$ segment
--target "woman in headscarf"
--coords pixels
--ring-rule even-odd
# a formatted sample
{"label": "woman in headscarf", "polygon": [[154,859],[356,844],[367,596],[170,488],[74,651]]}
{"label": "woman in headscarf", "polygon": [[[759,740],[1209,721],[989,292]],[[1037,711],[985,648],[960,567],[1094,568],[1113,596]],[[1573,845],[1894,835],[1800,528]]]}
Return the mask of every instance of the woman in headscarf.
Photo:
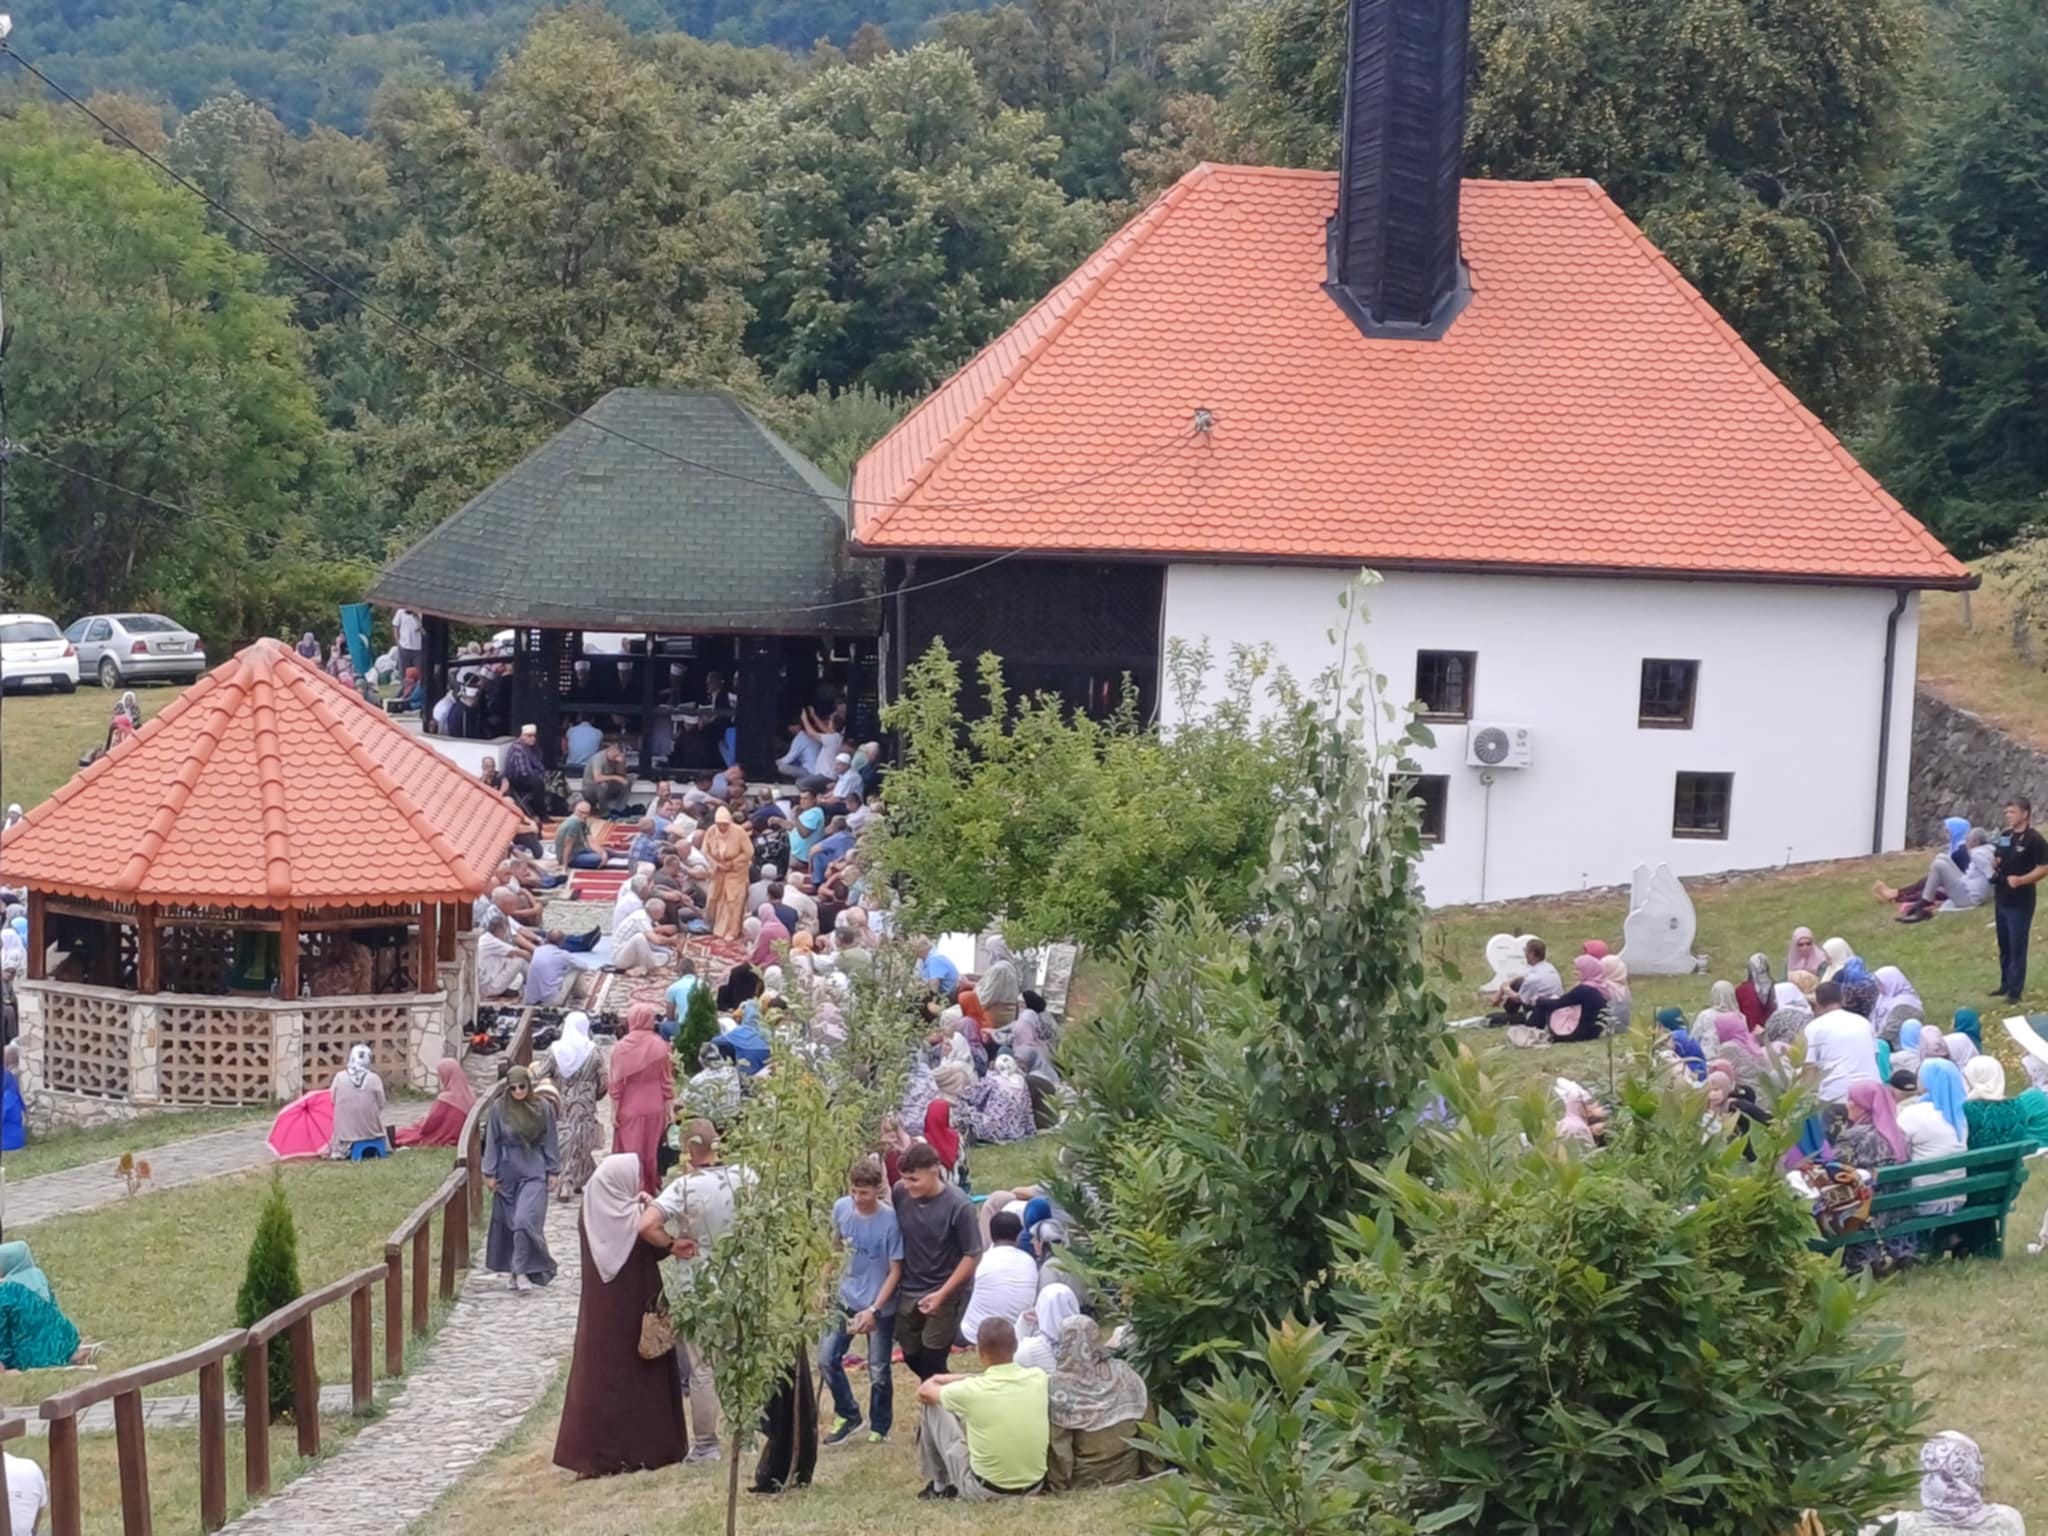
{"label": "woman in headscarf", "polygon": [[901,1177],[901,1158],[917,1140],[904,1129],[901,1115],[893,1113],[882,1116],[877,1136],[876,1151],[882,1162],[888,1189],[892,1190]]}
{"label": "woman in headscarf", "polygon": [[1864,1536],[1883,1530],[1898,1536],[2025,1536],[2026,1526],[2021,1513],[2010,1506],[1988,1503],[1983,1496],[1984,1468],[1981,1450],[1975,1441],[1959,1433],[1947,1430],[1930,1438],[1921,1451],[1920,1511],[1894,1513],[1879,1525],[1866,1526]]}
{"label": "woman in headscarf", "polygon": [[676,1352],[669,1349],[650,1361],[639,1354],[642,1320],[649,1312],[667,1308],[660,1264],[674,1249],[641,1184],[637,1159],[625,1153],[603,1158],[584,1187],[579,1228],[583,1276],[566,1394],[553,1457],[555,1464],[585,1478],[656,1469],[682,1462],[687,1447]]}
{"label": "woman in headscarf", "polygon": [[321,648],[313,632],[307,631],[303,633],[295,648],[296,655],[317,663],[321,658]]}
{"label": "woman in headscarf", "polygon": [[123,693],[112,713],[104,749],[109,752],[131,740],[143,721],[136,694],[131,690]]}
{"label": "woman in headscarf", "polygon": [[[1907,1143],[1910,1162],[1926,1162],[1951,1157],[1967,1150],[1968,1121],[1964,1110],[1966,1091],[1959,1072],[1946,1059],[1922,1060],[1918,1076],[1919,1094],[1902,1102],[1896,1112],[1898,1126]],[[1963,1196],[1925,1201],[1912,1208],[1921,1215],[1943,1214],[1961,1206]],[[1958,1170],[1912,1181],[1914,1188],[1935,1187],[1961,1176]]]}
{"label": "woman in headscarf", "polygon": [[966,1153],[962,1138],[952,1125],[952,1106],[945,1097],[931,1100],[924,1113],[924,1139],[938,1155],[942,1165],[964,1191],[971,1191]]}
{"label": "woman in headscarf", "polygon": [[384,1113],[386,1098],[382,1079],[372,1069],[372,1053],[366,1044],[351,1047],[345,1068],[334,1075],[330,1085],[334,1126],[329,1156],[339,1159],[348,1157],[357,1143],[382,1143],[385,1139]]}
{"label": "woman in headscarf", "polygon": [[1748,958],[1745,979],[1736,989],[1737,1008],[1752,1031],[1760,1031],[1771,1012],[1775,986],[1766,957],[1760,953],[1754,953]]}
{"label": "woman in headscarf", "polygon": [[1794,982],[1778,982],[1774,987],[1772,999],[1773,1007],[1763,1026],[1763,1043],[1767,1046],[1790,1045],[1802,1039],[1805,1026],[1814,1016],[1810,1003]]}
{"label": "woman in headscarf", "polygon": [[715,813],[713,825],[703,835],[700,851],[710,866],[706,910],[715,938],[731,941],[740,934],[753,858],[753,844],[746,827],[735,821],[729,809],[722,806]]}
{"label": "woman in headscarf", "polygon": [[1824,962],[1816,974],[1820,980],[1837,979],[1841,971],[1855,956],[1847,941],[1835,935],[1822,943]]}
{"label": "woman in headscarf", "polygon": [[18,1079],[19,1049],[11,1042],[0,1054],[0,1152],[19,1151],[26,1147],[25,1104]]}
{"label": "woman in headscarf", "polygon": [[2007,1075],[2001,1063],[1988,1054],[1979,1054],[1962,1069],[1966,1087],[1965,1114],[1969,1129],[1969,1144],[1980,1149],[2025,1141],[2038,1148],[2048,1146],[2048,1095],[2034,1085],[2007,1099]]}
{"label": "woman in headscarf", "polygon": [[1953,1062],[1945,1059],[1927,1059],[1923,1057],[1919,1072],[1919,1083],[1923,1102],[1936,1110],[1962,1145],[1955,1150],[1966,1150],[1968,1128],[1964,1108],[1967,1098],[1967,1091],[1960,1071]]}
{"label": "woman in headscarf", "polygon": [[1530,1008],[1531,1027],[1546,1033],[1552,1042],[1599,1039],[1607,998],[1602,986],[1604,974],[1600,959],[1583,953],[1573,958],[1577,984],[1558,997],[1539,1000]]}
{"label": "woman in headscarf", "polygon": [[1014,956],[1005,942],[999,937],[987,941],[988,961],[976,980],[975,989],[991,1027],[998,1030],[1010,1027],[1018,1017],[1022,999],[1021,975]]}
{"label": "woman in headscarf", "polygon": [[1077,1294],[1065,1284],[1053,1283],[1042,1286],[1032,1307],[1026,1309],[1015,1321],[1019,1341],[1014,1361],[1017,1366],[1040,1369],[1050,1374],[1057,1366],[1056,1341],[1066,1321],[1082,1314]]}
{"label": "woman in headscarf", "polygon": [[641,1161],[643,1190],[651,1195],[659,1191],[658,1149],[669,1124],[674,1085],[671,1048],[655,1029],[660,1008],[651,1001],[639,1001],[628,1010],[626,1035],[612,1048],[607,1069],[607,1089],[614,1105],[615,1123],[613,1153],[634,1153]]}
{"label": "woman in headscarf", "polygon": [[1976,1010],[1966,1007],[1957,1009],[1953,1016],[1953,1032],[1958,1032],[1966,1036],[1981,1051],[1983,1047],[1979,1017]]}
{"label": "woman in headscarf", "polygon": [[1037,1134],[1031,1095],[1023,1072],[1013,1057],[1004,1056],[995,1062],[988,1076],[981,1084],[971,1118],[971,1128],[976,1141],[984,1143],[1005,1143],[1028,1139]]}
{"label": "woman in headscarf", "polygon": [[1051,1428],[1046,1485],[1048,1492],[1115,1485],[1148,1476],[1154,1467],[1133,1440],[1152,1414],[1145,1384],[1130,1367],[1110,1357],[1094,1318],[1072,1315],[1059,1326],[1054,1347],[1056,1365],[1048,1382]]}
{"label": "woman in headscarf", "polygon": [[1815,940],[1811,929],[1803,925],[1794,929],[1786,953],[1784,970],[1788,978],[1795,972],[1804,970],[1819,975],[1828,963],[1827,957]]}
{"label": "woman in headscarf", "polygon": [[1961,1072],[1980,1054],[1975,1044],[1965,1035],[1959,1032],[1952,1032],[1942,1037],[1947,1057]]}
{"label": "woman in headscarf", "polygon": [[1878,1036],[1897,1044],[1900,1037],[1900,1025],[1909,1018],[1917,1019],[1924,1017],[1925,1005],[1899,966],[1886,965],[1878,968],[1873,976],[1878,986],[1877,1001],[1869,1018]]}
{"label": "woman in headscarf", "polygon": [[344,635],[337,633],[329,652],[326,663],[328,674],[346,686],[353,688],[355,681],[353,662]]}
{"label": "woman in headscarf", "polygon": [[1918,1026],[1918,1039],[1912,1042],[1922,1059],[1948,1059],[1948,1047],[1946,1038],[1937,1026],[1923,1023]]}
{"label": "woman in headscarf", "polygon": [[1581,952],[1597,961],[1605,959],[1609,953],[1609,947],[1603,940],[1595,939],[1589,939],[1583,943]]}
{"label": "woman in headscarf", "polygon": [[1719,1059],[1727,1063],[1737,1082],[1754,1088],[1764,1069],[1764,1050],[1750,1033],[1748,1022],[1738,1013],[1724,1013],[1714,1020],[1714,1040]]}
{"label": "woman in headscarf", "polygon": [[565,1202],[580,1197],[604,1152],[597,1101],[606,1093],[606,1060],[592,1037],[587,1013],[574,1010],[563,1017],[560,1037],[548,1049],[543,1070],[556,1086],[561,1101],[559,1135],[561,1168],[556,1187],[556,1199]]}
{"label": "woman in headscarf", "polygon": [[1695,1014],[1691,1027],[1693,1035],[1704,1042],[1714,1037],[1715,1021],[1721,1014],[1741,1012],[1734,984],[1724,980],[1717,980],[1711,984],[1707,1006]]}
{"label": "woman in headscarf", "polygon": [[426,1117],[414,1126],[400,1128],[393,1133],[392,1140],[397,1147],[452,1147],[459,1144],[463,1127],[475,1100],[475,1093],[456,1058],[443,1056],[434,1066],[440,1090]]}
{"label": "woman in headscarf", "polygon": [[12,1371],[50,1369],[86,1362],[98,1346],[81,1346],[78,1330],[56,1304],[45,1273],[36,1265],[27,1243],[18,1241],[0,1244],[0,1369]]}
{"label": "woman in headscarf", "polygon": [[1841,989],[1841,1003],[1843,1009],[1869,1019],[1878,999],[1879,985],[1860,957],[1852,956],[1835,978]]}
{"label": "woman in headscarf", "polygon": [[1703,1082],[1707,1075],[1708,1063],[1702,1046],[1686,1028],[1674,1026],[1669,1033],[1670,1045],[1677,1065],[1693,1083]]}
{"label": "woman in headscarf", "polygon": [[763,902],[754,914],[760,925],[752,947],[747,957],[751,964],[761,966],[769,964],[774,958],[777,945],[789,943],[790,933],[780,920],[771,903]]}
{"label": "woman in headscarf", "polygon": [[1599,984],[1606,999],[1605,1016],[1613,1032],[1622,1033],[1628,1030],[1632,1015],[1632,995],[1626,965],[1619,955],[1610,954],[1600,958],[1601,978]]}
{"label": "woman in headscarf", "polygon": [[537,1287],[551,1283],[558,1269],[546,1242],[545,1226],[549,1181],[559,1168],[557,1132],[553,1111],[535,1090],[528,1068],[514,1065],[507,1074],[505,1090],[493,1104],[488,1125],[482,1172],[494,1196],[486,1246],[486,1268],[508,1276],[511,1289],[518,1291],[522,1279]]}
{"label": "woman in headscarf", "polygon": [[[1878,1170],[1907,1163],[1911,1156],[1908,1140],[1897,1120],[1893,1092],[1882,1084],[1865,1081],[1852,1084],[1846,1092],[1845,1120],[1831,1139],[1836,1158],[1856,1169],[1874,1175]],[[1922,1250],[1917,1234],[1900,1237],[1884,1237],[1874,1244],[1854,1246],[1844,1251],[1844,1267],[1854,1273],[1871,1267],[1885,1272],[1912,1261]],[[1880,1232],[1911,1213],[1879,1212],[1870,1222]]]}

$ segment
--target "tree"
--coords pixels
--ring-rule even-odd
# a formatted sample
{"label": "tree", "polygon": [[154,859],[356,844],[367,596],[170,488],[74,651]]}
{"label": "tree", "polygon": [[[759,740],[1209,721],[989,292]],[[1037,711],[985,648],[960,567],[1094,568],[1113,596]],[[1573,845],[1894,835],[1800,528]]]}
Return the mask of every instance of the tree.
{"label": "tree", "polygon": [[[294,1301],[303,1293],[297,1263],[295,1222],[279,1171],[273,1171],[270,1192],[263,1205],[248,1255],[244,1278],[236,1299],[236,1327],[245,1329]],[[270,1417],[274,1422],[292,1415],[295,1408],[292,1362],[288,1348],[273,1340],[266,1353]],[[245,1397],[248,1389],[243,1356],[238,1353],[231,1359],[230,1372],[234,1389]]]}
{"label": "tree", "polygon": [[1279,1324],[1194,1399],[1190,1423],[1160,1431],[1160,1448],[1184,1472],[1165,1531],[1445,1533],[1497,1536],[1636,1536],[1793,1531],[1812,1510],[1825,1530],[1857,1530],[1913,1487],[1905,1456],[1921,1414],[1896,1333],[1866,1326],[1871,1294],[1810,1248],[1812,1216],[1779,1177],[1775,1147],[1751,1163],[1723,1141],[1702,1147],[1700,1089],[1638,1076],[1595,1156],[1556,1139],[1540,1099],[1505,1100],[1466,1051],[1434,1078],[1452,1113],[1416,1136],[1425,1178],[1397,1158],[1369,1174],[1368,1200],[1325,1208],[1338,1229],[1328,1328]]}
{"label": "tree", "polygon": [[761,234],[760,276],[746,290],[754,312],[747,345],[786,393],[863,383],[888,393],[922,394],[1072,269],[1095,244],[1102,228],[1094,210],[1070,201],[1049,173],[1059,149],[1036,114],[994,106],[966,56],[955,49],[928,45],[859,65],[830,66],[782,97],[756,99],[725,116],[730,184],[740,189]]}
{"label": "tree", "polygon": [[1123,981],[1100,1021],[1068,1029],[1060,1060],[1077,1093],[1057,1192],[1079,1218],[1081,1260],[1132,1321],[1137,1358],[1168,1403],[1252,1337],[1260,1319],[1331,1309],[1321,1288],[1335,1252],[1328,1214],[1364,1205],[1369,1172],[1405,1145],[1445,1006],[1424,973],[1424,909],[1414,871],[1421,852],[1419,804],[1400,787],[1427,732],[1383,700],[1385,684],[1349,639],[1358,614],[1347,600],[1345,629],[1331,635],[1342,661],[1296,709],[1296,743],[1256,893],[1249,937],[1236,935],[1195,897],[1162,907],[1122,952]]}
{"label": "tree", "polygon": [[1933,377],[1905,384],[1869,457],[1887,485],[1965,557],[2005,544],[2024,527],[2048,519],[2048,195],[2038,171],[2048,153],[2048,106],[2040,86],[2048,67],[2048,14],[2024,0],[1961,0],[1942,15],[1935,88],[1927,92],[1922,134],[1908,165],[1899,202],[1911,246],[1943,271],[1948,316],[1936,344]]}
{"label": "tree", "polygon": [[[962,708],[960,670],[940,641],[906,673],[904,698],[885,713],[885,728],[901,733],[903,759],[886,784],[889,813],[871,847],[877,867],[904,882],[907,920],[920,931],[979,930],[998,918],[1013,944],[1064,938],[1101,946],[1141,922],[1154,893],[1198,881],[1217,910],[1235,919],[1251,908],[1257,871],[1284,794],[1289,709],[1258,716],[1254,692],[1267,675],[1263,657],[1239,657],[1213,706],[1199,702],[1210,672],[1208,652],[1175,645],[1168,664],[1183,723],[1169,733],[1139,723],[1134,689],[1107,722],[1069,713],[1057,696],[1010,697],[997,656],[981,657],[978,679],[987,710],[969,724]],[[1291,685],[1283,675],[1269,682],[1283,703]]]}
{"label": "tree", "polygon": [[[1902,146],[1909,79],[1923,52],[1923,8],[1910,0],[1798,0],[1765,6],[1703,0],[1644,6],[1633,0],[1474,0],[1467,164],[1469,174],[1518,178],[1595,177],[1807,404],[1838,423],[1853,424],[1893,381],[1921,371],[1937,309],[1930,274],[1901,253],[1884,195]],[[1284,164],[1334,164],[1340,119],[1346,0],[1280,0],[1254,13],[1230,105],[1235,124]]]}
{"label": "tree", "polygon": [[344,565],[325,572],[305,508],[333,491],[339,467],[319,421],[303,336],[291,327],[284,302],[269,295],[266,264],[206,230],[203,205],[160,181],[138,159],[58,126],[39,106],[25,105],[0,121],[0,259],[7,276],[10,429],[24,448],[9,474],[5,562],[13,600],[71,615],[120,607],[166,608],[217,645],[268,629],[303,606],[307,580],[337,581],[359,593],[362,571]]}
{"label": "tree", "polygon": [[673,1053],[679,1075],[686,1076],[695,1071],[703,1048],[717,1037],[719,1031],[716,1005],[710,985],[701,981],[692,991],[677,1032]]}
{"label": "tree", "polygon": [[767,405],[793,447],[841,485],[848,484],[858,460],[898,422],[913,402],[903,397],[886,395],[861,384],[837,391],[821,384],[812,392],[789,401],[771,400]]}

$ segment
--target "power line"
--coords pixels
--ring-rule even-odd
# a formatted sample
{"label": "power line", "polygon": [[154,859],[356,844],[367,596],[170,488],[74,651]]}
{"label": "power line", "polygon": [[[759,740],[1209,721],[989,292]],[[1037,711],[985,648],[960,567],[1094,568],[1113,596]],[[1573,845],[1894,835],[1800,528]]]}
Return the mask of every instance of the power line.
{"label": "power line", "polygon": [[[401,332],[536,405],[687,468],[785,494],[791,487],[689,458],[636,437],[513,380],[495,368],[431,336],[320,267],[180,173],[99,114],[0,38],[0,56],[5,56],[179,186],[318,281]],[[926,503],[928,510],[970,512],[992,507],[1046,500],[1069,494],[1149,461],[1159,450],[1153,449],[1135,458],[1045,490],[990,498],[978,503]],[[1206,433],[1213,421],[1211,411],[1192,410],[1196,426],[1159,447],[1172,447]],[[895,507],[894,502],[847,496],[842,498],[804,491],[829,505]]]}

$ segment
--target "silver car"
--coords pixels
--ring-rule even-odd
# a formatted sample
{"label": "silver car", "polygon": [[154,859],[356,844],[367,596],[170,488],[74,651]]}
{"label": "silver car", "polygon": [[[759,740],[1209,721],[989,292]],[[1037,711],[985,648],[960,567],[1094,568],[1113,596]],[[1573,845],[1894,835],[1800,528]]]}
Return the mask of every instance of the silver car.
{"label": "silver car", "polygon": [[76,621],[65,631],[65,638],[77,648],[79,677],[95,676],[103,688],[114,689],[142,681],[194,679],[207,668],[201,637],[163,615],[128,613],[87,616]]}

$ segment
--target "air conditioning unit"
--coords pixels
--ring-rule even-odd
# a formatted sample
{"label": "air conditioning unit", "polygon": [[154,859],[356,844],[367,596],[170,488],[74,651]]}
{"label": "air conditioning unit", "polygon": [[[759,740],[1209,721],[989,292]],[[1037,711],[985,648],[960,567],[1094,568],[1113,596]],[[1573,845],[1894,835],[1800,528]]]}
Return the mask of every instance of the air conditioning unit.
{"label": "air conditioning unit", "polygon": [[1474,722],[1468,730],[1466,762],[1468,766],[1496,770],[1525,768],[1532,765],[1532,731],[1528,726],[1502,723]]}

